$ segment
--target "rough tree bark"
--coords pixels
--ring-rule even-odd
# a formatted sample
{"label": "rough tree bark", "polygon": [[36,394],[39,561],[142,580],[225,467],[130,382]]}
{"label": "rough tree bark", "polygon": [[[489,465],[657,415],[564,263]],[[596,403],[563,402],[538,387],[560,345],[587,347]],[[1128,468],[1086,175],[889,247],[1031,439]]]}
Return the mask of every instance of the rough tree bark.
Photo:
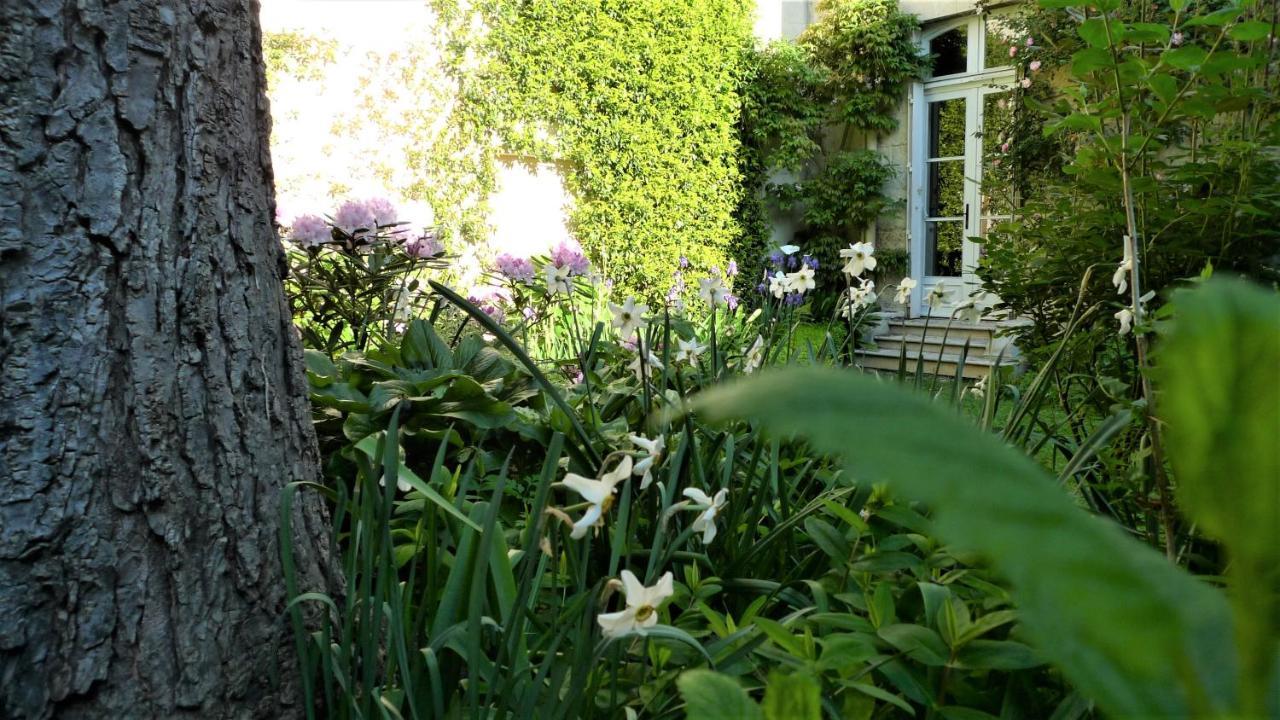
{"label": "rough tree bark", "polygon": [[[257,0],[0,0],[0,718],[289,717],[299,715],[298,680],[278,552],[280,489],[288,482],[317,476],[317,459],[298,347],[281,291],[282,255],[271,220],[274,208]],[[330,565],[324,510],[314,498],[300,498],[294,522],[305,586],[324,586]]]}

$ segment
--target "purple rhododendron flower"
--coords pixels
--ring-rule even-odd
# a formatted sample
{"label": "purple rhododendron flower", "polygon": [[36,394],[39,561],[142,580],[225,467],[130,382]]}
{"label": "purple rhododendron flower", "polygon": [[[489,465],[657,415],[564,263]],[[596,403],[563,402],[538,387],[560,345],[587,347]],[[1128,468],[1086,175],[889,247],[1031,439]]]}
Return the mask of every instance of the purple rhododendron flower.
{"label": "purple rhododendron flower", "polygon": [[305,214],[294,218],[289,229],[289,238],[303,246],[313,247],[332,240],[332,231],[330,225],[322,217],[312,214]]}
{"label": "purple rhododendron flower", "polygon": [[495,258],[495,268],[508,279],[514,282],[528,283],[533,281],[535,274],[535,269],[529,259],[515,256],[504,252]]}
{"label": "purple rhododendron flower", "polygon": [[399,219],[397,210],[390,200],[384,197],[378,197],[367,200],[365,204],[370,215],[374,220],[375,224],[384,226],[396,223]]}
{"label": "purple rhododendron flower", "polygon": [[409,240],[405,244],[405,249],[408,254],[421,259],[431,258],[441,254],[444,252],[443,246],[435,235],[431,232],[427,232],[417,238]]}
{"label": "purple rhododendron flower", "polygon": [[576,242],[563,241],[551,251],[552,262],[557,267],[568,267],[573,275],[585,275],[591,265]]}
{"label": "purple rhododendron flower", "polygon": [[334,225],[350,235],[361,229],[367,230],[373,228],[375,224],[375,219],[372,211],[366,202],[355,200],[347,200],[342,203],[334,214]]}

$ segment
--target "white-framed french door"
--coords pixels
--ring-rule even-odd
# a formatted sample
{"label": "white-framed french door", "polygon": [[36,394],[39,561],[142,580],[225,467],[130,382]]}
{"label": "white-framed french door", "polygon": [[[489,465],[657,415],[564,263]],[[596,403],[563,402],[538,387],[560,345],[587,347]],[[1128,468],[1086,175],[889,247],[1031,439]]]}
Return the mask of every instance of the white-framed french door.
{"label": "white-framed french door", "polygon": [[[1008,110],[1006,98],[1015,78],[1013,67],[995,65],[1009,44],[993,48],[991,16],[972,16],[934,26],[921,39],[924,50],[935,54],[935,77],[913,85],[910,112],[911,190],[908,205],[912,277],[918,280],[910,301],[912,315],[931,314],[950,315],[956,306],[981,289],[975,271],[981,259],[980,245],[971,239],[982,237],[992,222],[1005,218],[1005,209],[983,195],[982,183],[984,168],[999,160],[1000,140],[992,133],[983,133],[988,116]],[[945,286],[947,301],[931,310],[924,300],[939,285]]]}

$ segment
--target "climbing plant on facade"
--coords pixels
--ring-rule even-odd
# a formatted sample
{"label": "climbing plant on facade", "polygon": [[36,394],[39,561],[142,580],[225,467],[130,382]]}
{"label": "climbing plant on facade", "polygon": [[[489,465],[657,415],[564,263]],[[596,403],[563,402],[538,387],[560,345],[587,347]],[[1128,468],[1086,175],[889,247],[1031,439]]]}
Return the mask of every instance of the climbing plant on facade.
{"label": "climbing plant on facade", "polygon": [[[730,244],[741,234],[735,212],[742,189],[736,124],[744,50],[750,41],[753,4],[744,0],[646,0],[621,4],[584,0],[489,1],[472,5],[473,22],[457,23],[471,38],[451,47],[460,64],[471,58],[475,67],[458,66],[464,85],[455,122],[493,129],[491,156],[498,151],[534,162],[556,162],[574,202],[569,218],[571,229],[600,269],[626,292],[653,295],[665,292],[681,257],[702,270],[727,265]],[[435,3],[450,11],[451,0]]]}
{"label": "climbing plant on facade", "polygon": [[820,261],[820,272],[838,273],[837,251],[891,205],[882,188],[894,171],[880,154],[868,148],[868,137],[896,128],[897,114],[907,83],[921,76],[929,64],[912,38],[918,25],[914,17],[901,11],[895,0],[824,0],[818,4],[818,19],[795,42],[777,41],[755,52],[749,64],[753,74],[744,87],[743,133],[747,174],[756,191],[741,215],[765,214],[760,205],[796,212],[803,224],[800,231],[806,250]]}

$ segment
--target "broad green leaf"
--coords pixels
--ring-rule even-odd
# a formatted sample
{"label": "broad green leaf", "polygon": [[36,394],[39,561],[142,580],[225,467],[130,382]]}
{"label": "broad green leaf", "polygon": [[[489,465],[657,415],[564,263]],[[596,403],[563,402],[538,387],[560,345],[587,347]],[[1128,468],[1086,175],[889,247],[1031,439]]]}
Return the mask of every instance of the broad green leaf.
{"label": "broad green leaf", "polygon": [[850,546],[843,534],[828,522],[816,517],[808,517],[803,524],[806,532],[811,540],[825,553],[838,563],[842,564],[848,561],[850,556]]}
{"label": "broad green leaf", "polygon": [[799,658],[804,656],[804,649],[799,639],[789,630],[784,626],[776,621],[760,617],[753,619],[753,624],[761,630],[765,635],[782,649],[794,656]]}
{"label": "broad green leaf", "polygon": [[944,720],[998,720],[997,716],[975,709],[959,706],[944,706],[938,708],[938,712]]}
{"label": "broad green leaf", "polygon": [[1270,23],[1255,20],[1251,20],[1235,25],[1228,30],[1228,35],[1233,39],[1238,41],[1247,42],[1259,40],[1266,38],[1271,34],[1272,28]]}
{"label": "broad green leaf", "polygon": [[1232,7],[1228,6],[1202,16],[1194,17],[1185,23],[1184,27],[1206,26],[1219,27],[1224,26],[1234,21],[1242,14],[1242,10],[1238,7]]}
{"label": "broad green leaf", "polygon": [[728,676],[710,670],[696,669],[682,673],[676,682],[681,695],[685,702],[687,720],[717,720],[728,717],[750,720],[764,720],[764,714],[735,680]]}
{"label": "broad green leaf", "polygon": [[1131,537],[1114,524],[1084,512],[1033,460],[924,397],[857,374],[822,367],[771,372],[709,390],[695,404],[710,420],[752,417],[774,432],[802,434],[819,450],[842,455],[848,471],[868,482],[887,481],[897,492],[932,506],[937,533],[948,543],[983,554],[1011,581],[1024,629],[1046,658],[1056,663],[1073,683],[1116,716],[1174,716],[1191,714],[1195,696],[1216,712],[1231,706],[1233,647],[1228,606],[1220,593],[1167,563],[1161,555]]}
{"label": "broad green leaf", "polygon": [[1135,43],[1160,44],[1166,43],[1170,38],[1171,32],[1168,26],[1157,23],[1136,22],[1129,25],[1124,36],[1127,41]]}
{"label": "broad green leaf", "polygon": [[958,651],[956,660],[958,664],[968,668],[980,670],[1016,670],[1034,667],[1044,664],[1044,660],[1027,645],[1011,641],[975,640],[968,643]]}
{"label": "broad green leaf", "polygon": [[821,689],[818,683],[811,677],[803,673],[787,674],[775,671],[769,676],[762,705],[766,720],[821,720]]}
{"label": "broad green leaf", "polygon": [[1148,83],[1157,97],[1165,103],[1169,103],[1176,97],[1178,89],[1176,79],[1171,75],[1164,73],[1158,73],[1153,75],[1148,79]]}
{"label": "broad green leaf", "polygon": [[1193,46],[1179,48],[1165,52],[1160,56],[1164,61],[1173,67],[1184,70],[1193,70],[1203,64],[1208,57],[1208,53],[1204,49]]}
{"label": "broad green leaf", "polygon": [[1083,76],[1098,70],[1112,67],[1114,60],[1110,53],[1105,49],[1090,47],[1076,52],[1072,56],[1072,63],[1071,67],[1072,73],[1078,76]]}
{"label": "broad green leaf", "polygon": [[1097,48],[1108,48],[1107,26],[1105,21],[1099,17],[1093,17],[1084,21],[1078,26],[1077,31],[1080,36],[1090,47]]}
{"label": "broad green leaf", "polygon": [[1159,415],[1168,428],[1166,435],[1181,507],[1206,533],[1224,542],[1233,562],[1230,569],[1238,637],[1244,662],[1242,677],[1257,679],[1245,689],[1246,711],[1262,713],[1261,694],[1280,654],[1280,513],[1280,347],[1280,302],[1275,293],[1238,281],[1212,279],[1197,289],[1176,294],[1174,327],[1158,351]]}
{"label": "broad green leaf", "polygon": [[949,660],[949,652],[941,637],[933,630],[919,625],[909,624],[898,624],[881,628],[878,633],[881,638],[916,661],[932,666],[946,665]]}
{"label": "broad green leaf", "polygon": [[878,654],[870,636],[862,633],[840,633],[823,637],[819,641],[823,649],[817,664],[818,670],[839,670],[860,665]]}
{"label": "broad green leaf", "polygon": [[408,367],[418,369],[451,369],[453,365],[451,352],[448,346],[438,335],[430,323],[420,318],[411,321],[405,332],[401,347],[401,358]]}

